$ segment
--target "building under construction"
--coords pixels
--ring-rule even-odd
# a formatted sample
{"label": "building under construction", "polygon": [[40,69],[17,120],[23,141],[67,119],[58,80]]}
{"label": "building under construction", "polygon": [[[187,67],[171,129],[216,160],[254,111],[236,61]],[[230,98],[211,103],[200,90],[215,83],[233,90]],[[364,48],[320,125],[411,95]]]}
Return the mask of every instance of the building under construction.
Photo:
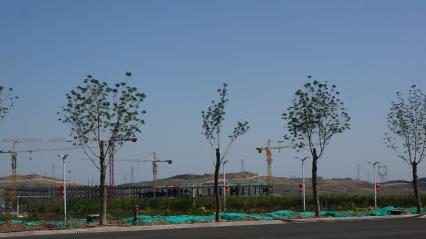
{"label": "building under construction", "polygon": [[[151,186],[141,186],[125,185],[115,186],[115,195],[108,194],[109,197],[126,198],[139,198],[162,197],[178,198],[179,197],[209,197],[214,196],[214,185],[208,184],[202,184],[198,185],[181,185],[157,186],[154,191]],[[226,192],[227,196],[267,196],[269,191],[268,184],[250,183],[234,183],[230,182],[226,184]],[[17,195],[22,196],[37,196],[60,197],[61,193],[61,186],[56,187],[40,187],[36,188],[32,187],[23,187],[17,189]],[[99,197],[99,186],[67,186],[67,196],[79,198],[86,197]],[[12,194],[12,188],[5,188],[5,199],[10,199]],[[219,184],[219,191],[220,195],[223,195],[223,184]]]}

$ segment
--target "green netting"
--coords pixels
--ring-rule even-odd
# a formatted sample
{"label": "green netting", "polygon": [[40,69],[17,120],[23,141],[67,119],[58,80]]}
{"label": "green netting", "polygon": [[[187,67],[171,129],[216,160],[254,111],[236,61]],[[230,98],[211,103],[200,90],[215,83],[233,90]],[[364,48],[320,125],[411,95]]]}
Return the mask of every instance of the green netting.
{"label": "green netting", "polygon": [[18,224],[22,224],[26,221],[18,220],[11,220],[10,223],[11,224],[13,225]]}
{"label": "green netting", "polygon": [[[201,216],[189,215],[167,216],[158,216],[139,215],[136,219],[132,218],[118,219],[123,223],[136,225],[140,223],[153,224],[163,223],[168,224],[192,223],[199,222],[210,222],[214,221],[215,217],[214,215]],[[314,212],[297,212],[289,210],[282,210],[260,215],[258,214],[234,213],[221,213],[220,216],[222,220],[231,221],[236,221],[245,219],[262,220],[269,220],[292,219],[312,217],[315,216]],[[326,217],[343,217],[366,216],[387,216],[392,215],[392,211],[397,210],[407,210],[414,215],[418,212],[415,207],[407,209],[390,206],[387,207],[381,208],[364,212],[355,212],[350,210],[337,212],[331,210],[321,211],[319,216]],[[70,220],[66,223],[62,221],[57,221],[45,222],[48,224],[54,225],[61,228],[69,228],[82,227],[94,222],[90,222],[83,219],[73,219],[75,220]],[[21,224],[29,226],[36,226],[44,223],[40,221],[34,221],[12,220],[11,219],[10,224]],[[5,221],[0,221],[0,225],[6,223]],[[426,209],[424,213],[426,216]]]}
{"label": "green netting", "polygon": [[162,218],[162,221],[165,222],[173,224],[185,223],[202,222],[212,221],[215,218],[211,215],[212,216],[192,216],[184,215],[182,216],[169,216]]}
{"label": "green netting", "polygon": [[375,209],[376,210],[372,210],[366,213],[365,216],[387,216],[391,215],[391,211],[397,209],[399,209],[392,206],[387,206],[387,207]]}
{"label": "green netting", "polygon": [[275,219],[269,216],[263,215],[250,214],[249,217],[256,220],[272,220]]}
{"label": "green netting", "polygon": [[[296,212],[288,210],[282,210],[274,212],[265,214],[268,216],[275,219],[294,219],[299,218],[314,217],[316,213],[312,212]],[[320,212],[320,216],[341,217],[348,217],[353,216],[353,211],[348,211],[337,213],[339,212],[333,211],[328,210],[326,211],[322,211]]]}
{"label": "green netting", "polygon": [[337,217],[347,217],[352,216],[348,213],[344,213],[346,214],[340,213],[335,212],[337,211],[321,211],[320,214],[320,216],[324,216]]}
{"label": "green netting", "polygon": [[41,224],[41,222],[39,221],[27,221],[29,222],[25,222],[22,224],[29,226],[37,226]]}
{"label": "green netting", "polygon": [[271,217],[275,219],[294,219],[298,217],[294,211],[286,210],[281,210],[279,211],[272,212],[270,213],[266,213],[266,215]]}
{"label": "green netting", "polygon": [[[410,213],[413,214],[417,214],[417,208],[416,207],[412,207],[410,208],[409,209]],[[423,215],[426,215],[426,208],[423,208],[423,213],[422,211]]]}
{"label": "green netting", "polygon": [[244,219],[264,220],[272,220],[275,219],[269,216],[259,215],[254,214],[236,213],[222,213],[221,215],[221,219],[231,221],[239,220]]}
{"label": "green netting", "polygon": [[315,213],[313,212],[299,212],[301,213],[297,213],[297,217],[298,216],[302,218],[309,217],[314,217],[315,215]]}
{"label": "green netting", "polygon": [[52,221],[47,223],[55,225],[61,228],[69,228],[69,226],[66,222],[62,221]]}
{"label": "green netting", "polygon": [[[172,216],[155,216],[139,215],[137,219],[131,218],[124,220],[128,224],[137,224],[142,222],[147,224],[164,223],[176,224],[183,223],[205,222],[209,222],[215,219],[215,215],[201,216],[186,215]],[[238,213],[222,213],[220,218],[224,220],[233,221],[240,220],[246,218],[257,220],[273,220],[274,218],[270,216],[252,214]]]}

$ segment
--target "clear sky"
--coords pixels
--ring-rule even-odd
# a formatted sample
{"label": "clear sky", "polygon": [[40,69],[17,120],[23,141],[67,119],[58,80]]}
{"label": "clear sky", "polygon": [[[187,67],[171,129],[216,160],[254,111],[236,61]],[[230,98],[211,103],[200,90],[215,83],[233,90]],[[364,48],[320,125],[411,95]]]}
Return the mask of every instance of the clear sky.
{"label": "clear sky", "polygon": [[[0,85],[14,88],[20,98],[9,117],[0,123],[0,138],[21,137],[67,137],[70,129],[58,121],[55,113],[65,104],[65,94],[82,82],[85,75],[89,74],[109,82],[119,81],[127,70],[133,72],[131,83],[148,95],[143,107],[147,112],[139,142],[125,147],[117,157],[148,157],[149,152],[157,151],[159,158],[175,160],[173,165],[160,165],[159,178],[182,173],[209,173],[213,170],[210,146],[201,133],[201,111],[207,108],[211,100],[216,98],[215,90],[225,81],[229,84],[230,101],[227,107],[225,133],[230,132],[236,120],[248,120],[251,127],[249,133],[236,142],[228,158],[230,171],[239,171],[241,159],[245,158],[246,170],[266,175],[265,156],[257,153],[255,147],[265,145],[267,139],[280,140],[285,132],[281,115],[290,103],[295,91],[303,86],[308,74],[321,81],[328,81],[336,84],[352,118],[352,129],[334,138],[319,166],[319,175],[325,177],[356,177],[356,165],[360,163],[362,179],[367,179],[367,162],[374,159],[388,164],[390,178],[410,178],[410,168],[383,145],[383,134],[386,129],[386,114],[397,90],[407,91],[410,85],[416,84],[425,91],[426,59],[426,1],[336,1],[90,1],[14,1],[0,1]],[[56,176],[60,176],[61,165],[54,152],[33,154],[31,162],[25,154],[18,155],[18,174],[25,174],[33,172],[50,176],[55,162]],[[300,175],[300,163],[293,157],[297,154],[290,151],[274,152],[273,174],[277,176]],[[72,156],[69,162],[72,179],[85,183],[92,178],[98,180],[96,169],[75,152],[70,152]],[[116,163],[118,183],[130,180],[130,163]],[[135,179],[151,179],[151,165],[137,165]],[[0,155],[0,175],[10,175],[9,155]],[[18,144],[19,149],[56,147],[51,145]],[[426,162],[419,169],[419,176],[425,177]],[[11,145],[1,142],[0,148],[7,149]]]}

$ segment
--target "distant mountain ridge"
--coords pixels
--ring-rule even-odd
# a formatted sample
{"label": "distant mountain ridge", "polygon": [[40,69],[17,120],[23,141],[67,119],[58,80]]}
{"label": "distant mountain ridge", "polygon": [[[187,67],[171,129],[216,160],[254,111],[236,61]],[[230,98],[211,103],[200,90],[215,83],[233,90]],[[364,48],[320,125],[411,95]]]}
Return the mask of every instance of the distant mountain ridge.
{"label": "distant mountain ridge", "polygon": [[[334,178],[328,179],[320,177],[318,179],[320,193],[347,194],[352,194],[356,193],[363,194],[371,194],[373,190],[373,184],[365,181],[359,181],[349,178]],[[156,184],[160,186],[171,185],[186,185],[213,184],[214,174],[181,174],[158,180]],[[55,187],[62,184],[62,179],[47,177],[35,174],[30,175],[17,175],[17,187]],[[298,193],[298,184],[302,182],[300,178],[273,177],[274,187],[274,193],[278,195],[283,195],[291,193]],[[392,180],[381,184],[382,188],[380,194],[390,195],[393,194],[410,194],[413,192],[411,181],[403,180]],[[227,173],[226,176],[227,181],[235,183],[250,183],[267,184],[267,177],[258,175],[250,172],[241,172],[237,173]],[[0,177],[0,189],[5,188],[9,188],[11,183],[11,175],[4,177]],[[152,181],[145,181],[129,184],[122,185],[148,186],[152,185]],[[426,190],[426,178],[419,178],[419,185],[421,192]],[[311,182],[310,178],[305,178],[306,189],[308,194],[311,192]],[[224,175],[220,175],[219,179],[221,183]],[[80,185],[75,182],[69,182],[73,185]]]}
{"label": "distant mountain ridge", "polygon": [[[364,181],[357,181],[356,179],[348,178],[333,178],[329,179],[320,177],[318,179],[320,193],[349,194],[359,193],[360,194],[370,194],[374,188],[372,183]],[[184,185],[207,184],[212,184],[214,179],[214,174],[204,174],[200,175],[196,174],[180,174],[167,178],[157,180],[157,185]],[[391,195],[396,194],[410,194],[413,192],[411,181],[401,180],[393,180],[381,184],[382,189],[379,194]],[[273,177],[274,187],[275,194],[280,195],[291,193],[297,193],[298,189],[298,184],[302,182],[300,178],[291,179],[284,177]],[[267,177],[258,175],[250,172],[242,172],[238,173],[226,173],[226,180],[230,182],[255,183],[267,184]],[[419,178],[419,186],[421,191],[426,191],[426,178]],[[308,194],[311,192],[311,178],[305,178],[306,189]],[[142,182],[133,183],[130,185],[138,185],[149,186],[153,183],[150,181],[144,181]],[[223,176],[222,174],[218,177],[221,183]]]}
{"label": "distant mountain ridge", "polygon": [[[33,174],[29,175],[17,175],[17,187],[40,187],[57,186],[63,183],[62,179],[55,178],[43,176],[36,174]],[[11,183],[11,178],[13,178],[9,175],[10,176],[0,177],[0,188],[3,188],[10,187]],[[80,185],[73,181],[68,181],[69,184],[74,185]]]}

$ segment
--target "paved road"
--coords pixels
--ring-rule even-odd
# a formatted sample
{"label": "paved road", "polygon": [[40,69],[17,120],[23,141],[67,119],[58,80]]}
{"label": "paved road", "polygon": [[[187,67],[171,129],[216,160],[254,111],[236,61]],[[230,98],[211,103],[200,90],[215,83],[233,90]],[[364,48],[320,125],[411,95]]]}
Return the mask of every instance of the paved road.
{"label": "paved road", "polygon": [[150,238],[154,239],[158,238],[167,239],[209,239],[218,238],[222,239],[227,238],[240,239],[238,238],[250,239],[269,238],[267,239],[280,238],[296,238],[300,239],[317,238],[340,238],[355,238],[359,239],[366,238],[372,238],[376,239],[381,238],[400,238],[407,239],[426,238],[426,219],[422,218],[407,218],[403,219],[397,219],[346,221],[323,222],[305,223],[295,223],[268,225],[244,226],[217,227],[209,228],[195,228],[145,231],[129,232],[113,232],[66,235],[18,237],[22,239],[32,238],[37,239],[72,239],[76,238],[89,239],[99,238],[104,239],[139,239]]}

